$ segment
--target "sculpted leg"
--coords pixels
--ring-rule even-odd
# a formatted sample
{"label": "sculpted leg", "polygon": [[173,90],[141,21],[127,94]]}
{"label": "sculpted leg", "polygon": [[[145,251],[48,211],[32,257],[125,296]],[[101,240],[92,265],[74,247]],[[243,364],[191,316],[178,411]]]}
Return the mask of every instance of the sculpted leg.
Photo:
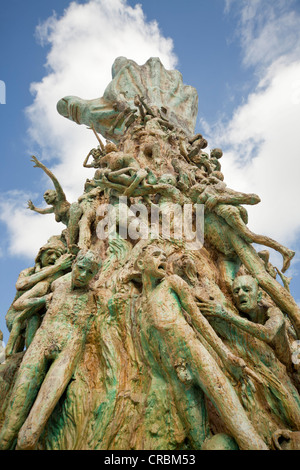
{"label": "sculpted leg", "polygon": [[82,214],[82,210],[79,204],[77,203],[73,203],[70,207],[70,214],[68,224],[68,245],[71,246],[76,245],[78,241],[79,229],[79,224],[80,218]]}
{"label": "sculpted leg", "polygon": [[238,208],[234,206],[227,205],[221,205],[216,209],[216,213],[225,219],[229,225],[247,241],[250,243],[255,243],[270,247],[280,253],[283,257],[284,262],[283,265],[282,272],[284,272],[288,269],[291,260],[294,256],[295,252],[282,245],[276,241],[266,236],[253,233],[247,226],[243,221],[240,215]]}
{"label": "sculpted leg", "polygon": [[71,379],[76,364],[82,349],[81,341],[75,339],[69,343],[67,348],[62,351],[52,364],[44,380],[33,406],[27,419],[19,432],[17,447],[20,450],[30,450],[35,448],[41,433],[57,403]]}
{"label": "sculpted leg", "polygon": [[95,219],[96,214],[94,208],[90,208],[85,210],[79,222],[79,238],[78,245],[80,249],[86,249],[90,248],[91,242],[92,233],[91,232],[91,227]]}
{"label": "sculpted leg", "polygon": [[0,435],[0,450],[10,449],[14,446],[14,442],[20,429],[27,417],[36,397],[38,391],[46,373],[47,365],[47,361],[44,354],[44,350],[39,343],[37,346],[28,350],[25,355],[19,371],[17,380],[12,393],[8,407],[6,412],[6,416],[2,431]]}
{"label": "sculpted leg", "polygon": [[163,325],[164,320],[156,320],[156,324],[155,328],[159,331],[163,341],[167,347],[169,357],[176,357],[184,355],[184,359],[189,366],[195,381],[211,400],[217,409],[226,426],[230,429],[232,435],[236,440],[240,448],[244,450],[268,450],[267,446],[257,433],[248,418],[232,386],[213,358],[195,335],[191,327],[182,318],[172,324],[172,332],[169,324]]}
{"label": "sculpted leg", "polygon": [[25,339],[26,349],[28,349],[37,331],[41,324],[42,319],[40,315],[38,314],[34,314],[27,322],[26,332]]}

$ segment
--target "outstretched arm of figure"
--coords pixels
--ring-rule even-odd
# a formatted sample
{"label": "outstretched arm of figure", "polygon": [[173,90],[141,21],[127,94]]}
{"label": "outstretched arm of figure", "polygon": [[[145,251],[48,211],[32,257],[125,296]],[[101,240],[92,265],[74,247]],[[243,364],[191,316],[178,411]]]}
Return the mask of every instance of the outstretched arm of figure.
{"label": "outstretched arm of figure", "polygon": [[60,184],[54,174],[34,156],[32,156],[31,160],[34,164],[35,163],[34,167],[38,167],[42,169],[52,181],[56,190],[59,201],[66,200],[66,197],[64,192]]}
{"label": "outstretched arm of figure", "polygon": [[205,203],[206,209],[213,210],[216,205],[219,204],[237,205],[244,204],[252,205],[256,204],[260,202],[259,196],[252,194],[248,194],[234,191],[226,188],[226,190],[218,193],[208,186],[198,199],[197,203]]}
{"label": "outstretched arm of figure", "polygon": [[245,193],[236,191],[229,188],[226,188],[224,192],[220,193],[217,197],[218,201],[218,203],[229,204],[237,205],[242,204],[253,205],[257,204],[261,201],[258,195],[250,193],[250,194]]}
{"label": "outstretched arm of figure", "polygon": [[[38,291],[33,294],[37,295],[34,297],[30,297],[30,291],[28,291],[20,297],[14,302],[13,307],[17,310],[25,313],[27,311],[33,309],[38,310],[45,305],[46,305],[47,300],[49,300],[48,294],[45,294],[45,292],[42,292],[43,295],[39,296],[38,297],[39,293]],[[22,320],[26,319],[22,315],[18,317],[19,320],[22,316]]]}
{"label": "outstretched arm of figure", "polygon": [[112,171],[109,172],[107,176],[109,177],[114,176],[116,176],[126,173],[130,171],[134,171],[137,170],[133,167],[124,167],[126,168],[122,168],[118,170]]}
{"label": "outstretched arm of figure", "polygon": [[36,212],[40,214],[49,214],[54,213],[54,208],[52,207],[47,208],[43,209],[42,209],[35,207],[31,200],[28,200],[28,204],[27,208]]}
{"label": "outstretched arm of figure", "polygon": [[43,268],[39,271],[29,276],[24,276],[21,274],[18,279],[16,285],[16,289],[19,291],[32,289],[31,288],[39,282],[55,274],[61,270],[66,270],[71,268],[72,263],[74,256],[70,254],[65,254],[58,259],[54,265],[47,266]]}
{"label": "outstretched arm of figure", "polygon": [[214,303],[204,302],[198,302],[197,304],[204,315],[209,316],[214,316],[225,320],[233,324],[244,331],[267,343],[271,342],[285,322],[283,315],[279,309],[274,307],[269,308],[268,313],[269,318],[264,325],[258,324],[236,315],[223,309],[221,306]]}
{"label": "outstretched arm of figure", "polygon": [[86,157],[83,163],[83,167],[88,168],[93,168],[95,167],[94,162],[89,164],[87,163],[89,159],[90,155],[91,157],[92,152],[90,151]]}

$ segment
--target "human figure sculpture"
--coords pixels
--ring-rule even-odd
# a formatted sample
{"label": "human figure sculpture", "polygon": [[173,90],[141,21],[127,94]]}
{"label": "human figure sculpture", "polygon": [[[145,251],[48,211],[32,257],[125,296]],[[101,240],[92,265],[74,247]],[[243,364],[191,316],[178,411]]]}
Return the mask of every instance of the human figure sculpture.
{"label": "human figure sculpture", "polygon": [[[130,195],[143,179],[147,176],[147,172],[139,167],[140,166],[136,159],[129,154],[125,154],[122,152],[118,151],[117,147],[113,142],[108,142],[105,148],[105,155],[101,158],[100,163],[101,167],[111,170],[107,175],[108,179],[113,182],[124,184],[129,187],[124,190],[124,195]],[[97,171],[95,176],[97,180],[99,171]],[[123,174],[128,173],[127,177]],[[121,179],[118,175],[122,175]]]}
{"label": "human figure sculpture", "polygon": [[68,247],[73,250],[77,243],[79,230],[78,223],[82,214],[82,212],[78,203],[71,204],[67,201],[66,196],[62,188],[54,174],[33,155],[31,160],[35,163],[34,167],[41,168],[53,182],[55,190],[47,190],[44,194],[44,198],[47,204],[51,206],[50,208],[42,209],[35,207],[31,200],[28,201],[28,208],[40,214],[48,214],[55,213],[55,220],[62,223],[68,227]]}
{"label": "human figure sculpture", "polygon": [[[44,305],[44,303],[39,304],[36,298],[45,295],[49,293],[52,282],[56,279],[64,274],[71,267],[72,255],[65,254],[66,248],[62,241],[56,236],[50,238],[46,244],[42,246],[35,260],[35,267],[23,270],[19,276],[16,285],[17,292],[14,300],[6,316],[6,320],[10,335],[6,348],[6,355],[7,357],[23,348],[22,339],[22,331],[25,327],[25,345],[28,348],[41,322],[41,316],[39,311]],[[24,324],[26,320],[26,327]]]}
{"label": "human figure sculpture", "polygon": [[199,311],[186,283],[176,275],[167,276],[165,270],[165,253],[156,246],[147,246],[137,262],[137,266],[141,269],[143,286],[141,319],[144,333],[150,342],[149,346],[154,356],[158,359],[160,349],[159,344],[163,345],[164,355],[160,359],[167,371],[174,369],[180,357],[186,362],[195,382],[212,400],[241,449],[267,449],[266,445],[256,432],[249,420],[228,380],[213,358],[196,335],[194,330],[187,322],[184,316],[184,310],[189,314],[193,323],[200,334],[210,345],[222,359],[224,366],[233,371],[233,369],[240,370],[245,366],[225,346]]}
{"label": "human figure sculpture", "polygon": [[97,206],[99,203],[100,197],[103,191],[100,187],[95,187],[83,193],[83,195],[78,198],[78,202],[80,206],[82,211],[82,215],[79,221],[79,232],[78,247],[81,249],[89,249],[91,245],[92,239],[92,229],[94,222],[95,224]]}
{"label": "human figure sculpture", "polygon": [[[196,176],[197,171],[201,171],[196,166],[192,167],[192,172],[183,161],[179,159],[174,157],[171,162],[174,169],[177,174],[178,172],[178,180],[177,185],[178,189],[179,189],[185,193],[195,184],[196,184]],[[203,177],[202,171],[201,173],[201,177]]]}
{"label": "human figure sculpture", "polygon": [[220,172],[221,170],[221,165],[219,161],[222,157],[223,155],[223,151],[219,148],[214,148],[216,149],[212,149],[210,153],[210,161],[213,165],[213,172]]}
{"label": "human figure sculpture", "polygon": [[243,316],[238,316],[211,302],[199,302],[200,310],[206,315],[212,315],[230,322],[244,331],[269,344],[273,349],[278,359],[290,370],[292,366],[291,357],[291,352],[287,335],[287,327],[285,318],[281,311],[276,307],[263,301],[259,289],[258,282],[250,275],[237,276],[233,283],[232,288],[233,298],[236,306]]}
{"label": "human figure sculpture", "polygon": [[196,198],[198,204],[204,204],[208,210],[214,210],[217,215],[224,218],[229,225],[243,238],[250,243],[255,243],[267,246],[281,253],[283,257],[283,265],[282,272],[285,272],[289,267],[291,260],[294,256],[295,252],[283,246],[271,238],[253,233],[247,226],[243,218],[244,213],[241,214],[241,209],[240,204],[248,204],[253,205],[260,202],[260,198],[254,194],[247,194],[235,191],[226,187],[225,183],[219,181],[214,178],[203,181],[192,188],[191,192],[199,192]]}
{"label": "human figure sculpture", "polygon": [[[100,166],[100,162],[101,158],[103,155],[100,149],[98,148],[93,148],[88,154],[85,159],[83,163],[83,167],[88,168],[99,168]],[[93,161],[90,163],[89,164],[89,160],[91,156],[93,157]]]}
{"label": "human figure sculpture", "polygon": [[[217,250],[225,255],[229,259],[238,257],[240,261],[254,278],[256,278],[259,284],[270,296],[281,310],[288,315],[292,323],[298,338],[300,338],[300,308],[287,290],[275,279],[270,275],[266,269],[265,264],[247,238],[237,231],[233,229],[223,216],[218,215],[213,211],[205,211],[205,231],[207,239]],[[226,199],[228,204],[240,204],[242,199],[230,196]],[[287,255],[285,268],[293,255],[292,249],[290,253],[287,250]],[[193,201],[197,201],[198,199],[196,189],[195,193],[189,195]]]}
{"label": "human figure sculpture", "polygon": [[[250,275],[237,276],[231,288],[235,304],[241,315],[236,315],[224,307],[211,301],[205,301],[198,299],[197,304],[205,316],[221,319],[235,326],[239,329],[267,344],[273,349],[276,358],[285,366],[289,376],[293,379],[295,388],[299,390],[299,376],[297,370],[292,362],[292,351],[288,336],[289,323],[280,310],[269,302],[262,300],[257,281]],[[296,390],[291,390],[287,393],[284,389],[284,384],[279,383],[279,388],[283,394],[284,411],[291,426],[295,429],[299,429],[300,423],[300,397]],[[261,370],[258,363],[258,370]]]}
{"label": "human figure sculpture", "polygon": [[96,312],[96,298],[93,291],[89,289],[89,283],[99,270],[99,265],[93,253],[90,251],[85,253],[79,252],[71,273],[53,282],[52,287],[53,294],[50,305],[43,321],[23,359],[5,416],[5,424],[0,435],[0,449],[12,449],[18,436],[17,448],[27,450],[35,448],[41,433],[54,408],[67,386],[84,349],[85,339]]}
{"label": "human figure sculpture", "polygon": [[[217,148],[205,154],[206,139],[194,129],[197,112],[197,92],[184,84],[179,72],[166,70],[158,58],[151,58],[143,67],[121,56],[113,65],[112,80],[101,98],[88,100],[68,96],[59,101],[57,108],[60,114],[93,130],[99,145],[85,156],[83,167],[95,169],[94,178],[86,181],[83,193],[73,205],[69,203],[60,184],[51,171],[33,156],[33,161],[53,182],[55,191],[45,191],[46,210],[37,208],[29,200],[29,208],[41,214],[53,213],[67,228],[60,237],[61,251],[42,248],[34,267],[22,272],[17,283],[17,294],[6,318],[11,330],[8,349],[12,353],[0,367],[0,449],[170,449],[266,449],[297,448],[300,420],[299,371],[297,341],[300,337],[300,309],[288,289],[289,279],[270,264],[268,251],[256,252],[254,242],[274,248],[283,255],[283,271],[287,269],[294,253],[273,240],[251,232],[248,228],[248,213],[243,204],[258,204],[258,195],[233,191],[225,185],[220,163],[223,152]],[[204,205],[204,244],[190,244],[188,231],[198,230],[198,203]],[[101,274],[88,285],[99,267],[92,252],[97,252],[103,261]],[[161,232],[156,229],[160,214],[167,223]],[[97,132],[107,139],[105,146]],[[175,220],[181,223],[175,233]],[[279,273],[283,286],[276,279]]]}

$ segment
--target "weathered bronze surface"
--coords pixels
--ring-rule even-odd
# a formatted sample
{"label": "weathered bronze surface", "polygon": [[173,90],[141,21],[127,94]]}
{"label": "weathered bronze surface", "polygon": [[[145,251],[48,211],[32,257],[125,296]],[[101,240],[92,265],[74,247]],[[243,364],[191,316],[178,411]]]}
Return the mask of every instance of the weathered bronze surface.
{"label": "weathered bronze surface", "polygon": [[[290,293],[285,273],[295,253],[266,236],[253,233],[248,227],[246,205],[259,204],[259,196],[235,191],[226,186],[220,163],[223,152],[219,147],[205,153],[208,144],[201,134],[194,134],[197,106],[197,90],[183,84],[179,71],[166,71],[158,58],[150,58],[143,67],[121,56],[113,65],[112,80],[102,97],[94,100],[66,96],[56,105],[60,114],[93,130],[100,146],[83,155],[83,167],[95,168],[94,178],[86,181],[83,193],[73,204],[68,202],[61,186],[51,171],[34,156],[32,161],[50,177],[56,189],[44,193],[49,209],[39,209],[29,200],[28,208],[42,214],[51,213],[67,227],[59,237],[53,237],[39,250],[34,267],[22,271],[16,285],[16,296],[6,316],[10,336],[6,349],[6,359],[0,366],[0,449],[198,450],[279,450],[300,448],[300,374],[299,370],[300,310]],[[173,208],[193,207],[191,223],[195,230],[195,204],[204,204],[204,244],[194,248],[184,231],[181,237],[175,236],[177,227]],[[270,264],[268,250],[257,252],[252,243],[277,250],[284,258],[281,270]],[[170,219],[170,232],[157,234],[153,229],[149,214],[159,213],[159,220]],[[110,225],[105,212],[108,205],[116,210],[115,224]],[[132,209],[146,208],[144,218],[137,218]],[[98,134],[109,140],[104,144]]]}

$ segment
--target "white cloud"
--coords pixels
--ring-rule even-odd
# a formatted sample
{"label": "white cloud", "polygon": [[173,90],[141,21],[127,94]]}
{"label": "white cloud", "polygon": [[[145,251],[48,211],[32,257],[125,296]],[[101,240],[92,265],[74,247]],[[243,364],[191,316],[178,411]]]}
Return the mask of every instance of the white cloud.
{"label": "white cloud", "polygon": [[[85,180],[94,173],[83,168],[82,163],[90,149],[97,146],[97,142],[92,132],[84,126],[79,126],[60,116],[56,110],[56,102],[65,95],[73,95],[88,99],[100,97],[111,79],[111,67],[116,57],[125,56],[143,65],[150,57],[159,56],[166,69],[173,69],[176,64],[172,40],[163,36],[156,22],[148,22],[139,4],[133,8],[127,5],[126,0],[92,0],[84,4],[71,3],[60,19],[55,14],[45,22],[37,27],[36,35],[41,44],[50,44],[50,50],[47,56],[46,73],[41,82],[31,84],[31,90],[34,96],[34,101],[27,111],[29,122],[29,133],[32,143],[29,151],[48,164],[62,185],[70,202],[76,200],[82,193]],[[51,236],[52,225],[46,229],[45,216],[35,217],[24,209],[17,209],[11,212],[9,227],[14,253],[27,255],[40,246],[35,238],[28,237],[19,229],[28,218],[38,232],[42,230]],[[52,183],[45,177],[45,189],[52,187]],[[55,158],[56,166],[50,163]]]}
{"label": "white cloud", "polygon": [[[222,166],[228,186],[241,191],[258,193],[261,198],[261,203],[253,207],[247,206],[250,215],[249,226],[252,230],[269,236],[288,246],[296,247],[300,231],[300,214],[299,210],[300,190],[299,178],[300,170],[300,160],[299,156],[300,142],[299,124],[300,120],[300,62],[299,58],[300,42],[299,31],[300,17],[293,8],[294,1],[268,0],[241,1],[231,0],[226,2],[227,12],[238,11],[240,16],[239,31],[245,66],[254,66],[259,78],[257,86],[237,109],[229,120],[216,123],[210,127],[205,123],[210,142],[223,147],[224,151]],[[276,264],[280,266],[276,255]]]}
{"label": "white cloud", "polygon": [[239,15],[239,25],[236,32],[240,39],[243,50],[243,61],[246,66],[258,66],[263,68],[270,65],[277,58],[286,54],[293,54],[294,58],[299,56],[299,16],[294,8],[298,0],[250,0],[225,0],[225,12]]}
{"label": "white cloud", "polygon": [[38,215],[26,209],[26,201],[33,196],[22,191],[15,190],[0,194],[0,221],[6,225],[9,237],[9,241],[8,254],[16,256],[23,256],[33,259],[37,254],[39,247],[46,243],[48,238],[52,235],[59,235],[64,228],[63,224],[56,223],[52,215]]}

